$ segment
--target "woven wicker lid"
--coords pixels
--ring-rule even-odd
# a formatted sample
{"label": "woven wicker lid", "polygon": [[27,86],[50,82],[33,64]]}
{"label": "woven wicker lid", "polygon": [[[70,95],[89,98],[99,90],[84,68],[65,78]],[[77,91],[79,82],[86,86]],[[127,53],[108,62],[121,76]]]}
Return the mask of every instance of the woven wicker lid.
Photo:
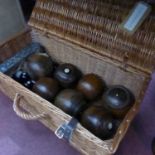
{"label": "woven wicker lid", "polygon": [[48,34],[56,35],[62,38],[78,44],[83,47],[87,48],[91,51],[115,61],[115,62],[122,63],[125,68],[130,67],[143,72],[150,74],[154,69],[155,42],[155,12],[154,8],[147,18],[139,28],[133,35],[130,35],[120,29],[119,26],[127,15],[129,14],[129,12],[133,7],[137,1],[137,0],[124,1],[120,0],[77,0],[38,0],[34,9],[30,20],[29,25],[35,28],[45,32]]}

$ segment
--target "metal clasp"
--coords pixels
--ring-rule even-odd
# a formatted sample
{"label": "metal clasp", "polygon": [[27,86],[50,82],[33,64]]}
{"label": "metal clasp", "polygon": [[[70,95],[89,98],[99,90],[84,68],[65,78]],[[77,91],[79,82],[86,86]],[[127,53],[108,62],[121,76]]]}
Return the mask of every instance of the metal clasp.
{"label": "metal clasp", "polygon": [[64,139],[68,141],[68,143],[71,139],[73,132],[75,129],[77,125],[78,121],[74,118],[73,118],[67,123],[63,124],[59,127],[58,128],[55,132],[55,135],[60,139]]}

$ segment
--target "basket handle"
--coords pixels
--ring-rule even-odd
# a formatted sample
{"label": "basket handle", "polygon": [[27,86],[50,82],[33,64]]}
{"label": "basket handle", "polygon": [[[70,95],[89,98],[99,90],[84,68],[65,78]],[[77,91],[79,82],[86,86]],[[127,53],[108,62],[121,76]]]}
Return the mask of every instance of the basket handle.
{"label": "basket handle", "polygon": [[46,114],[45,113],[37,114],[35,115],[30,113],[23,110],[22,109],[20,105],[20,100],[22,96],[18,93],[16,93],[13,103],[13,109],[17,116],[18,116],[23,119],[28,120],[37,120],[46,116]]}

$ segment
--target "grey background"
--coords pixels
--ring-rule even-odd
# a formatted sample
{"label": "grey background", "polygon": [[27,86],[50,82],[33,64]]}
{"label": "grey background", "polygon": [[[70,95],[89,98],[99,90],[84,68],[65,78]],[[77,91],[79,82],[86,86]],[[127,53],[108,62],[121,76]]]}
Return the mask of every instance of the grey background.
{"label": "grey background", "polygon": [[0,0],[0,44],[4,43],[5,41],[14,36],[18,33],[23,31],[25,28],[25,23],[23,15],[19,4],[18,0]]}

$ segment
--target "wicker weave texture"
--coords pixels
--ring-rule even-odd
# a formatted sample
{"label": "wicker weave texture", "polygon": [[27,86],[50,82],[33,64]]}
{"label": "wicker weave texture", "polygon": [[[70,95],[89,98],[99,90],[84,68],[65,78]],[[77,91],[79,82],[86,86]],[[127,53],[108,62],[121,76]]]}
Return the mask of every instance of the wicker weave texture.
{"label": "wicker weave texture", "polygon": [[82,46],[92,48],[96,52],[101,55],[105,55],[121,62],[125,61],[129,65],[148,72],[152,71],[154,68],[155,41],[155,27],[154,12],[151,14],[134,35],[129,35],[125,32],[120,29],[119,26],[122,22],[129,12],[133,5],[136,1],[132,0],[131,2],[113,1],[108,0],[98,1],[92,0],[88,2],[88,0],[82,0],[78,1],[74,0],[50,0],[38,0],[30,21],[30,25],[37,28],[49,33],[55,32],[59,35],[64,38],[80,44]]}

